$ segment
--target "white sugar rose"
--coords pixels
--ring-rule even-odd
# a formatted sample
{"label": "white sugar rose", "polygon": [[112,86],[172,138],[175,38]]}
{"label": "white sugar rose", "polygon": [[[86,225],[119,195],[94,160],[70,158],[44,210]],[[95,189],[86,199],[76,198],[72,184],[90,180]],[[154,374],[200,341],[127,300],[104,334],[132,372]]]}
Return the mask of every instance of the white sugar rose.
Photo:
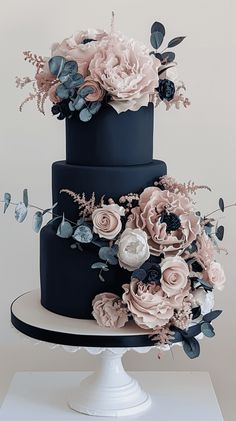
{"label": "white sugar rose", "polygon": [[136,279],[133,278],[130,284],[125,284],[122,286],[125,291],[122,297],[123,301],[127,306],[136,324],[145,329],[154,329],[158,327],[166,325],[172,317],[174,313],[174,309],[168,298],[159,285],[152,283],[145,284]]}
{"label": "white sugar rose", "polygon": [[97,322],[100,326],[116,328],[119,328],[124,326],[128,320],[128,311],[126,306],[122,302],[119,296],[112,293],[103,293],[96,295],[92,302],[93,309],[92,313]]}
{"label": "white sugar rose", "polygon": [[199,288],[191,292],[191,302],[192,308],[194,308],[200,306],[201,308],[201,314],[203,315],[208,313],[213,309],[214,305],[214,296],[213,292],[210,291],[206,292],[203,288]]}
{"label": "white sugar rose", "polygon": [[222,267],[219,262],[212,261],[207,271],[208,280],[211,285],[221,291],[223,290],[225,281],[226,281],[225,275]]}
{"label": "white sugar rose", "polygon": [[160,61],[151,55],[149,55],[149,50],[143,45],[131,39],[126,39],[118,33],[114,33],[109,37],[104,39],[100,42],[94,55],[89,65],[89,71],[92,78],[96,81],[108,92],[111,97],[110,105],[119,113],[129,110],[137,111],[142,106],[147,106],[151,95],[155,92],[155,89],[158,85],[158,69],[160,65]]}
{"label": "white sugar rose", "polygon": [[99,237],[104,238],[110,240],[114,239],[120,232],[122,228],[121,217],[125,214],[124,208],[116,204],[111,204],[109,205],[103,205],[101,208],[95,209],[92,215],[93,231],[99,235]]}
{"label": "white sugar rose", "polygon": [[185,260],[180,257],[176,256],[177,257],[169,257],[163,260],[161,264],[162,276],[160,281],[163,291],[168,295],[166,296],[171,297],[177,294],[186,287],[188,282],[189,270],[188,266],[185,261]]}
{"label": "white sugar rose", "polygon": [[138,268],[148,259],[150,255],[149,248],[147,240],[147,234],[139,228],[136,229],[126,228],[122,234],[119,240],[117,258],[118,256],[120,266],[130,271],[133,271]]}

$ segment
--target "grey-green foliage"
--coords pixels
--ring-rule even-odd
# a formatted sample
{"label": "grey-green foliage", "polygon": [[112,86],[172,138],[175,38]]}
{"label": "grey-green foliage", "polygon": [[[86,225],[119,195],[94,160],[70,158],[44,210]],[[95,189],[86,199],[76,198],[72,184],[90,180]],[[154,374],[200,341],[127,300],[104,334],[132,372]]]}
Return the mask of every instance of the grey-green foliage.
{"label": "grey-green foliage", "polygon": [[33,217],[33,222],[32,227],[33,225],[33,229],[37,234],[40,230],[43,222],[43,213],[41,211],[37,211],[37,213],[36,211]]}
{"label": "grey-green foliage", "polygon": [[70,222],[66,221],[63,214],[63,216],[62,220],[58,227],[57,232],[57,236],[61,237],[62,238],[70,238],[72,236],[73,232],[73,228]]}
{"label": "grey-green foliage", "polygon": [[10,204],[11,200],[11,194],[7,192],[5,193],[4,194],[4,199],[3,197],[4,203],[4,213],[5,213]]}

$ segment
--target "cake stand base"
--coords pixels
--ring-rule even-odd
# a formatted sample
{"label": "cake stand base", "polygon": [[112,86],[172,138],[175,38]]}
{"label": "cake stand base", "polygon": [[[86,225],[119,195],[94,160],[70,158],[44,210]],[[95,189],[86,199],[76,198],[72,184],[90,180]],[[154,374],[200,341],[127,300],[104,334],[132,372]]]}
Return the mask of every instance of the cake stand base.
{"label": "cake stand base", "polygon": [[137,381],[129,376],[124,369],[121,360],[124,351],[116,349],[116,352],[108,350],[103,351],[100,355],[100,363],[97,371],[83,380],[77,390],[76,394],[68,399],[68,404],[70,408],[78,412],[96,416],[128,416],[137,414],[149,408],[151,404],[151,399],[149,395],[141,389]]}

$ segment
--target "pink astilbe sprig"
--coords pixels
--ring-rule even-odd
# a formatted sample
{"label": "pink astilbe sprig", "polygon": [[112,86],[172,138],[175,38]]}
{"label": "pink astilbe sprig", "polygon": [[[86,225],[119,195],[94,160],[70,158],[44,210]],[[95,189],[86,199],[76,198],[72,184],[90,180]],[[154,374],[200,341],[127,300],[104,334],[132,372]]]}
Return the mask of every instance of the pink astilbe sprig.
{"label": "pink astilbe sprig", "polygon": [[174,316],[173,317],[171,321],[173,325],[183,330],[188,329],[192,320],[192,309],[190,301],[186,299],[183,304],[182,308],[178,310],[175,310]]}
{"label": "pink astilbe sprig", "polygon": [[67,189],[62,189],[61,188],[60,193],[65,193],[72,197],[73,201],[79,205],[79,215],[85,218],[87,218],[91,216],[95,209],[96,209],[103,206],[104,204],[104,196],[101,197],[100,201],[97,205],[96,202],[96,197],[94,191],[93,193],[91,197],[92,198],[87,199],[85,195],[85,193],[79,194]]}
{"label": "pink astilbe sprig", "polygon": [[24,51],[23,53],[25,57],[24,58],[25,61],[27,61],[33,65],[36,66],[38,72],[42,69],[44,68],[45,62],[45,61],[42,56],[39,55],[39,56],[35,54],[30,51]]}
{"label": "pink astilbe sprig", "polygon": [[174,332],[170,330],[170,324],[168,324],[166,325],[161,327],[157,327],[149,337],[150,337],[152,341],[154,341],[156,346],[160,346],[171,345],[174,336]]}
{"label": "pink astilbe sprig", "polygon": [[34,80],[29,77],[25,77],[21,78],[17,76],[16,77],[16,87],[21,89],[29,83],[32,83]]}
{"label": "pink astilbe sprig", "polygon": [[193,194],[196,194],[197,190],[202,189],[208,189],[206,190],[211,191],[210,187],[206,185],[198,185],[191,181],[187,183],[180,183],[176,181],[173,177],[165,175],[166,176],[161,176],[159,181],[154,183],[155,186],[162,186],[167,190],[174,193],[180,193],[188,197],[189,197]]}

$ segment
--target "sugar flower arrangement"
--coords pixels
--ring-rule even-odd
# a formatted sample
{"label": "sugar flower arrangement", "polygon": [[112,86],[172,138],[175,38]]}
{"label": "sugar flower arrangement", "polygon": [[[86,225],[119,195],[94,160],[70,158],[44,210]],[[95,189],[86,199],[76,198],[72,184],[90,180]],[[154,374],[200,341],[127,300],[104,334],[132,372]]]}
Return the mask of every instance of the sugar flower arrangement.
{"label": "sugar flower arrangement", "polygon": [[[191,358],[198,357],[200,350],[198,339],[202,336],[213,337],[215,333],[211,322],[221,314],[221,310],[214,310],[214,291],[224,289],[225,275],[220,263],[216,262],[216,253],[224,250],[219,244],[224,235],[224,227],[212,216],[225,210],[224,200],[219,198],[219,208],[207,215],[196,211],[193,196],[201,187],[210,190],[207,186],[199,186],[192,183],[183,184],[176,182],[171,176],[164,176],[151,187],[146,187],[140,195],[131,193],[123,196],[116,202],[110,198],[107,202],[103,196],[98,204],[94,193],[91,198],[86,198],[84,194],[77,194],[68,190],[62,190],[60,194],[69,194],[78,206],[78,221],[74,222],[52,212],[58,222],[57,235],[63,239],[71,239],[70,247],[76,252],[83,250],[83,245],[90,243],[97,246],[99,260],[92,264],[91,270],[96,270],[101,281],[109,284],[109,268],[114,265],[118,265],[130,273],[130,283],[124,283],[121,296],[108,292],[101,293],[94,297],[92,305],[94,318],[100,326],[121,328],[132,318],[136,324],[149,334],[158,347],[168,346],[174,343],[182,343],[184,351]],[[29,204],[27,190],[23,191],[23,201],[13,204],[10,193],[4,193],[4,213],[10,204],[15,205],[15,218],[20,223],[26,218],[29,207],[36,208]],[[45,213],[51,213],[56,204],[52,208],[43,210],[37,207],[33,219],[33,227],[36,232],[40,231]]]}
{"label": "sugar flower arrangement", "polygon": [[185,86],[178,78],[175,58],[175,54],[171,49],[181,43],[185,37],[177,37],[171,40],[163,50],[159,51],[165,37],[165,28],[160,22],[156,22],[152,25],[150,39],[151,49],[133,39],[128,39],[120,33],[114,31],[114,13],[110,32],[99,30],[93,30],[81,31],[64,40],[60,43],[53,43],[50,57],[38,56],[29,51],[24,52],[24,59],[36,67],[36,73],[34,77],[16,78],[16,86],[21,88],[32,84],[32,90],[19,107],[21,111],[24,104],[35,99],[39,111],[44,114],[44,104],[48,98],[52,104],[52,114],[57,116],[59,120],[70,117],[76,112],[82,121],[87,122],[96,114],[104,103],[109,103],[118,113],[130,110],[135,111],[151,102],[156,106],[161,102],[165,103],[167,109],[174,105],[178,108],[182,105],[187,108],[189,101],[184,95]]}

